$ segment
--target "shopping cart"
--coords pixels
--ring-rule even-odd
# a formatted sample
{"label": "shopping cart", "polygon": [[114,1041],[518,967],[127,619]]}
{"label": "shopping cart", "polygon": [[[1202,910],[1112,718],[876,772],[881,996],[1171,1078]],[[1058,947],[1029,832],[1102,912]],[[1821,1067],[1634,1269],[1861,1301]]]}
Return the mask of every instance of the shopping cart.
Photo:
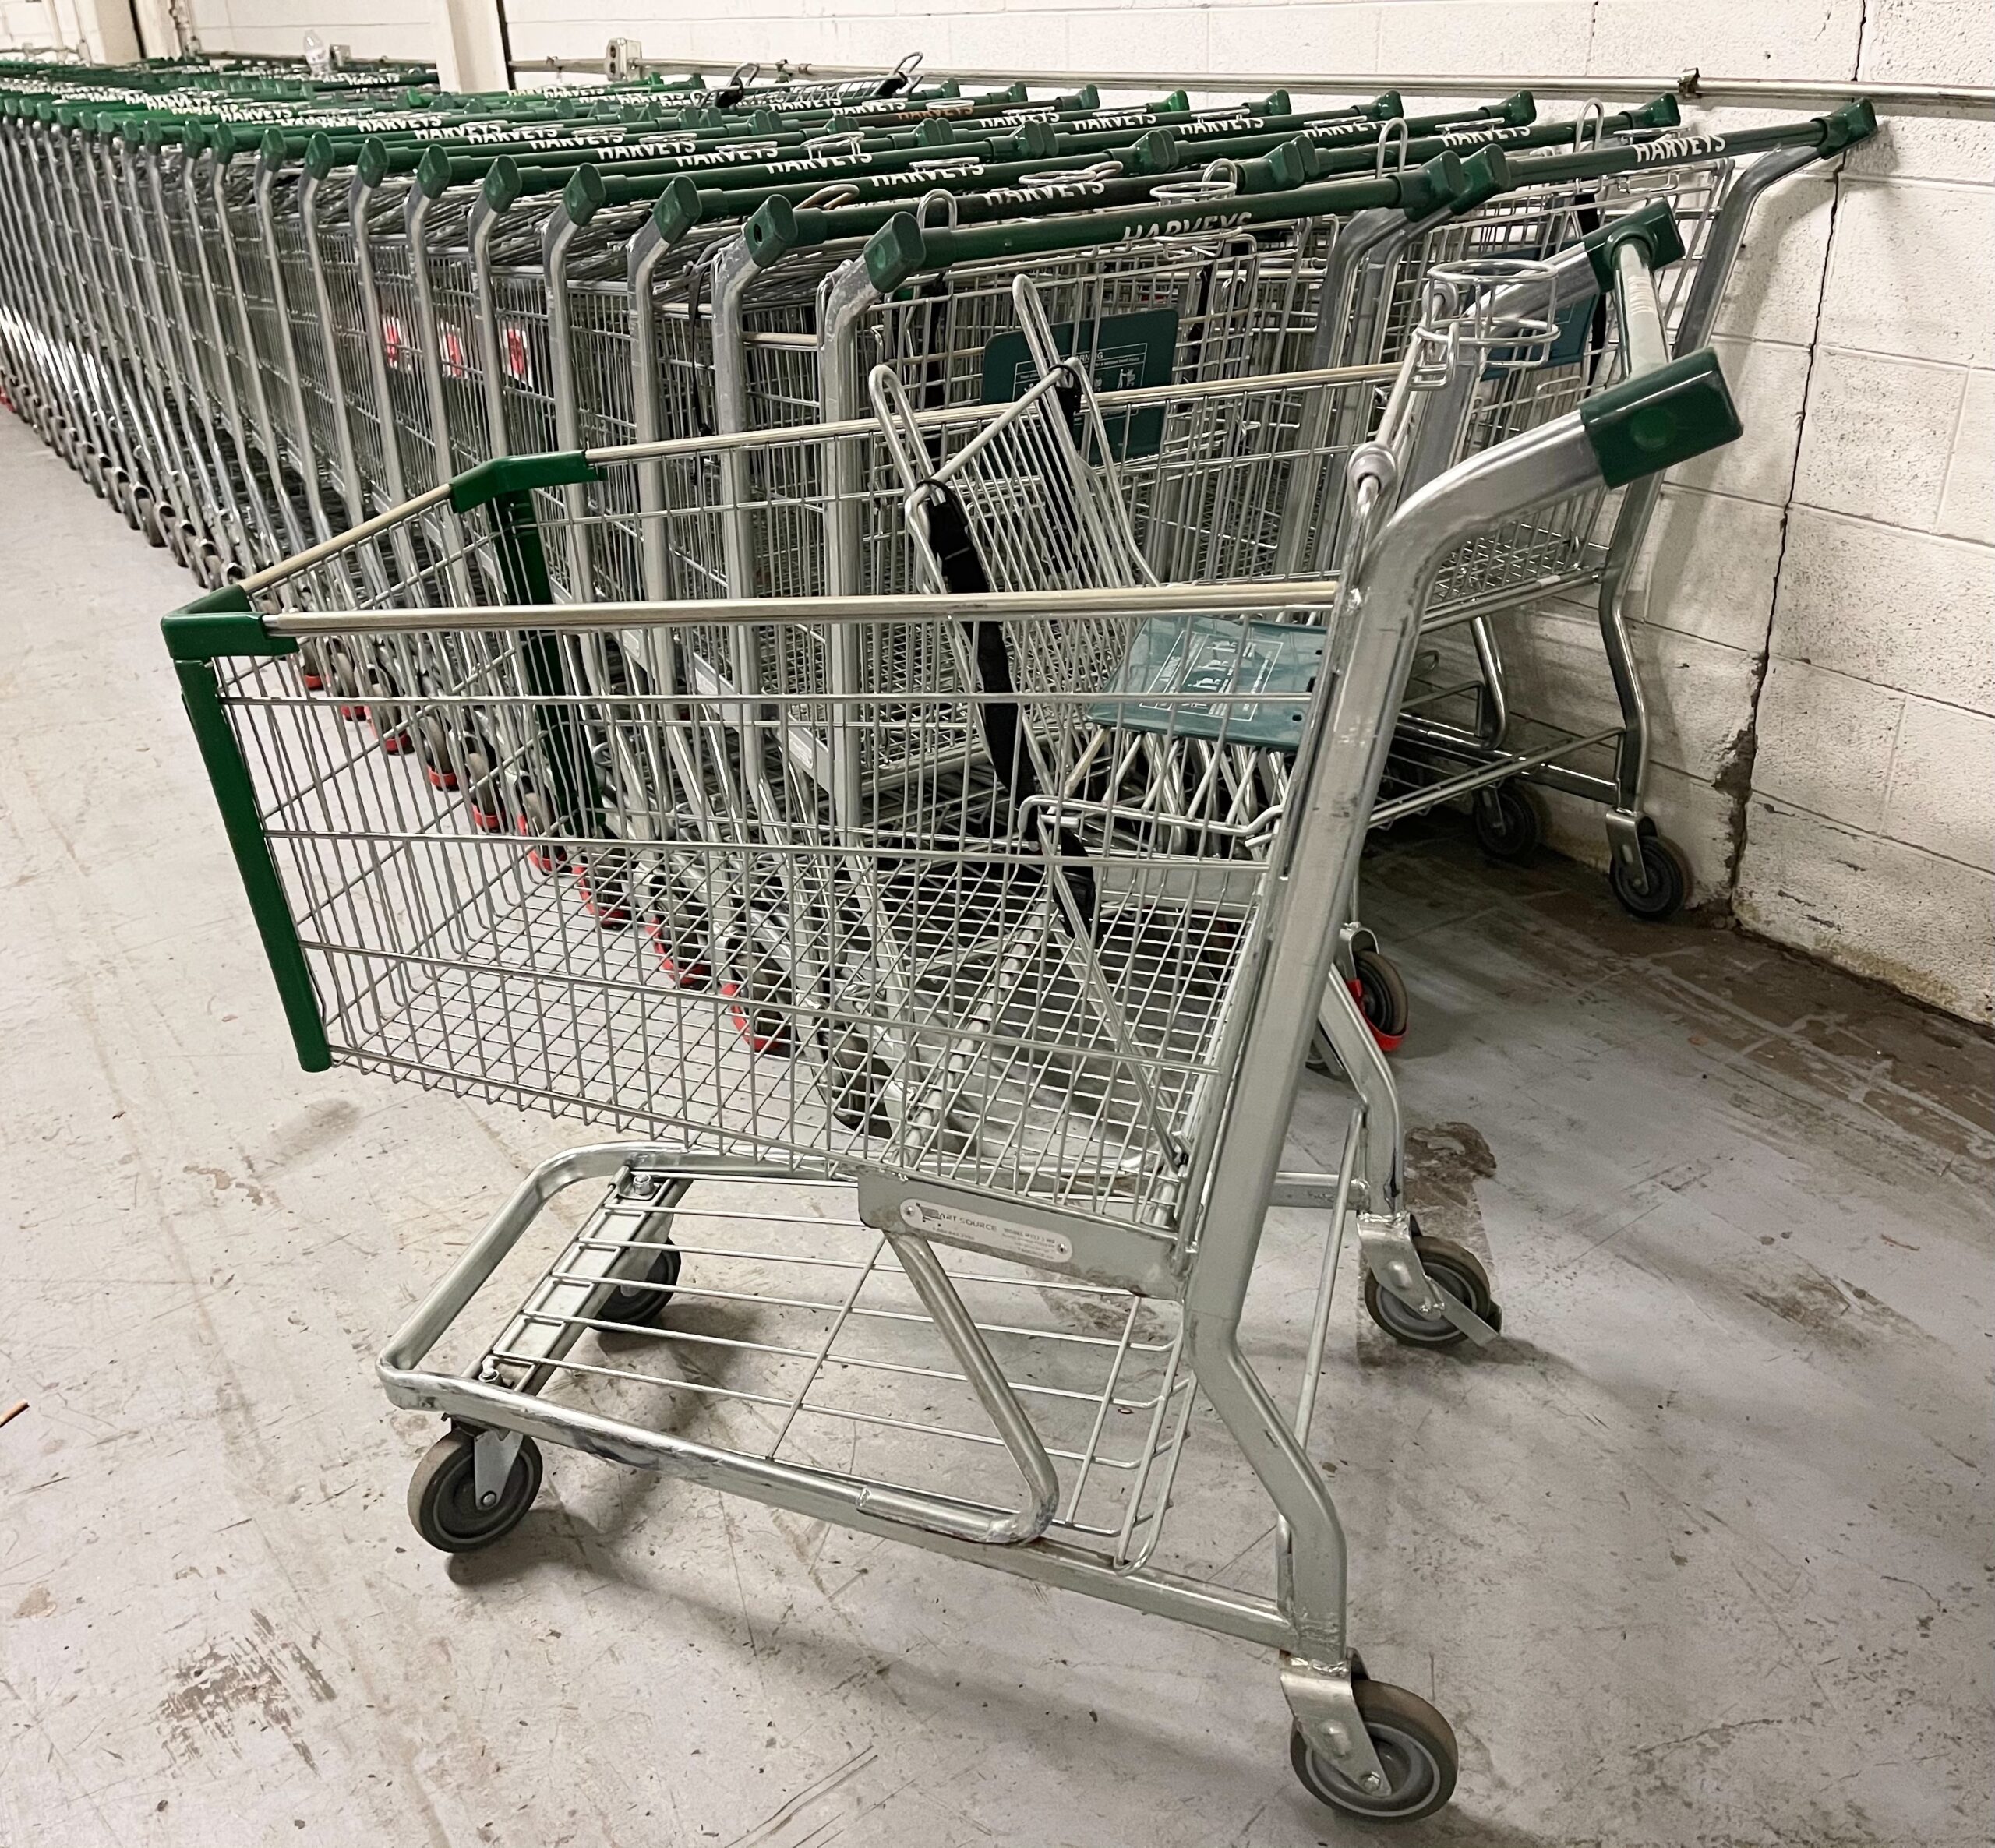
{"label": "shopping cart", "polygon": [[[1360,1102],[1336,1173],[1284,1174],[1282,1144],[1311,1029],[1292,996],[1321,991],[1388,746],[1429,586],[1451,552],[1517,510],[1668,466],[1738,434],[1722,380],[1708,352],[1657,368],[1399,496],[1386,450],[1354,461],[1354,538],[1344,583],[595,605],[556,603],[536,493],[637,464],[630,454],[497,460],[450,485],[473,581],[502,580],[504,602],[440,607],[430,575],[362,611],[323,612],[312,580],[422,510],[413,505],[167,619],[168,647],[301,1056],[624,1126],[645,1139],[580,1148],[538,1168],[387,1346],[380,1371],[392,1402],[453,1421],[411,1484],[418,1530],[447,1550],[489,1545],[525,1515],[550,1441],[1253,1642],[1280,1652],[1298,1776],[1333,1809],[1378,1822],[1431,1814],[1453,1791],[1457,1753],[1446,1721],[1418,1696],[1368,1679],[1346,1634],[1344,1541],[1325,1479],[1307,1452],[1340,1236],[1353,1212],[1367,1253],[1413,1254],[1396,1146]],[[1325,639],[1283,804],[1252,854],[1206,852],[1128,787],[1089,777],[1077,756],[1118,704],[1118,666],[1156,622],[1189,618],[1248,640],[1262,622],[1312,628]],[[582,916],[518,848],[482,834],[408,761],[371,749],[298,668],[303,644],[419,648],[457,675],[424,699],[492,723],[562,790],[570,826],[546,848],[633,857],[628,834],[604,841],[605,804],[644,807],[653,831],[637,864],[654,922],[700,911],[708,968],[669,970],[628,917]],[[820,779],[791,774],[788,731],[824,693],[703,693],[671,678],[680,635],[720,627],[818,637],[880,622],[1001,630],[1021,674],[1007,687],[860,689],[834,701],[833,724],[860,733],[922,725],[927,707],[975,714],[953,761],[835,819]],[[1279,1517],[1274,1594],[1255,1596],[1165,1565],[1166,1515],[1200,1394]],[[1296,1410],[1280,1409],[1241,1343],[1241,1316],[1268,1210],[1278,1204],[1323,1211],[1322,1258]],[[570,1187],[607,1187],[468,1368],[432,1362],[503,1261]],[[1263,720],[1264,690],[1220,683],[1145,687],[1143,735]],[[578,689],[574,661],[617,650],[634,668],[613,699]],[[1328,1013],[1347,1068],[1378,1063],[1372,1038],[1349,1003]],[[786,945],[780,980],[752,994],[761,932]],[[1626,304],[1648,330],[1630,350],[1660,358],[1652,295]],[[635,771],[596,747],[612,732],[627,741]]]}

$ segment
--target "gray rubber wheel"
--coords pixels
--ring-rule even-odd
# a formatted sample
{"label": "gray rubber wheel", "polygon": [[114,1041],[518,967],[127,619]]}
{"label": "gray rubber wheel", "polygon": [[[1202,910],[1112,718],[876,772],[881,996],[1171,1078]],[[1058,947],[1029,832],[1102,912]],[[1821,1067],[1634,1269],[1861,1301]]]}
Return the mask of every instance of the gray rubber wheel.
{"label": "gray rubber wheel", "polygon": [[1385,1790],[1368,1793],[1347,1779],[1311,1747],[1298,1727],[1291,1734],[1291,1764],[1299,1780],[1315,1799],[1345,1816],[1377,1824],[1411,1822],[1435,1813],[1446,1804],[1453,1792],[1458,1772],[1458,1751],[1451,1727],[1439,1712],[1419,1696],[1387,1684],[1358,1679],[1353,1684],[1359,1709],[1386,1778]]}
{"label": "gray rubber wheel", "polygon": [[524,1517],[538,1494],[542,1476],[542,1458],[532,1438],[523,1437],[504,1488],[492,1507],[481,1509],[476,1500],[474,1460],[475,1436],[469,1430],[452,1430],[433,1444],[419,1462],[411,1478],[407,1497],[409,1516],[419,1536],[432,1546],[451,1554],[478,1550],[505,1537]]}
{"label": "gray rubber wheel", "polygon": [[1527,861],[1541,845],[1544,825],[1535,801],[1520,785],[1506,781],[1477,792],[1471,819],[1477,842],[1485,856],[1500,862],[1516,864]]}
{"label": "gray rubber wheel", "polygon": [[1639,885],[1626,870],[1617,855],[1609,867],[1608,882],[1615,898],[1630,915],[1645,922],[1663,922],[1676,915],[1687,899],[1691,883],[1688,869],[1679,851],[1658,834],[1644,834],[1640,839],[1642,876]]}
{"label": "gray rubber wheel", "polygon": [[[1421,1234],[1416,1230],[1412,1236],[1415,1250],[1432,1281],[1494,1328],[1501,1328],[1501,1312],[1493,1300],[1487,1272],[1474,1253],[1453,1241]],[[1467,1336],[1443,1315],[1427,1316],[1414,1310],[1368,1270],[1365,1275],[1363,1293],[1365,1308],[1375,1323],[1403,1345],[1429,1348],[1449,1347],[1465,1341]]]}
{"label": "gray rubber wheel", "polygon": [[655,1327],[672,1300],[682,1267],[682,1254],[669,1244],[669,1213],[645,1220],[638,1235],[645,1241],[668,1240],[666,1248],[656,1254],[644,1274],[646,1287],[635,1284],[619,1287],[606,1299],[597,1318],[635,1328]]}

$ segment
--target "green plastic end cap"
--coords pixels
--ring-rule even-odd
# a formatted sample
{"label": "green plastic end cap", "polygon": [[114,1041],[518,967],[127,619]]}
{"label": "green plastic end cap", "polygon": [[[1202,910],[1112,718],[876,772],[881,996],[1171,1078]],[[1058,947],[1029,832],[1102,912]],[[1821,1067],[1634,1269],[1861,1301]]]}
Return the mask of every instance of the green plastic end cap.
{"label": "green plastic end cap", "polygon": [[1153,128],[1146,129],[1132,143],[1124,159],[1132,171],[1145,175],[1174,171],[1179,163],[1181,153],[1176,138],[1168,129]]}
{"label": "green plastic end cap", "polygon": [[682,175],[672,179],[656,201],[651,216],[667,247],[675,245],[701,219],[701,208],[697,187],[690,178]]}
{"label": "green plastic end cap", "polygon": [[1300,137],[1273,149],[1266,162],[1277,189],[1288,189],[1308,182],[1316,178],[1320,164],[1312,145]]}
{"label": "green plastic end cap", "polygon": [[528,492],[535,489],[599,481],[601,472],[588,462],[582,450],[574,450],[527,456],[493,458],[455,477],[450,485],[452,507],[460,513],[470,512],[505,495]]}
{"label": "green plastic end cap", "polygon": [[1033,121],[1024,124],[1016,132],[1015,138],[1021,158],[1039,159],[1050,157],[1058,151],[1060,136],[1051,124],[1044,121]]}
{"label": "green plastic end cap", "polygon": [[1174,91],[1160,101],[1157,106],[1159,111],[1172,113],[1188,113],[1190,108],[1188,94],[1183,88]]}
{"label": "green plastic end cap", "polygon": [[931,117],[923,121],[916,132],[916,143],[921,146],[945,146],[953,143],[956,138],[954,125],[945,118]]}
{"label": "green plastic end cap", "polygon": [[1100,108],[1100,97],[1099,89],[1093,82],[1084,85],[1076,94],[1075,100],[1081,110],[1090,111]]}
{"label": "green plastic end cap", "polygon": [[1474,210],[1509,187],[1512,181],[1509,167],[1499,148],[1481,149],[1466,160],[1447,152],[1425,164],[1416,177],[1426,182],[1428,203],[1423,205],[1418,195],[1404,202],[1410,213],[1446,206],[1458,213]]}
{"label": "green plastic end cap", "polygon": [[788,200],[778,194],[766,199],[745,224],[743,235],[748,254],[757,268],[767,268],[796,245],[798,233],[794,210]]}
{"label": "green plastic end cap", "polygon": [[387,143],[377,137],[369,137],[361,144],[355,162],[357,176],[363,185],[370,188],[377,187],[386,176],[390,160]]}
{"label": "green plastic end cap", "polygon": [[323,180],[330,171],[335,158],[334,143],[323,131],[316,131],[308,138],[304,153],[304,167],[308,175],[316,180]]}
{"label": "green plastic end cap", "polygon": [[419,160],[415,174],[415,186],[425,196],[433,198],[440,196],[448,185],[451,164],[450,158],[442,148],[433,145],[425,150]]}
{"label": "green plastic end cap", "polygon": [[863,253],[869,279],[883,296],[899,287],[910,276],[925,266],[927,238],[913,214],[899,212],[869,239]]}
{"label": "green plastic end cap", "polygon": [[1389,120],[1401,118],[1404,112],[1403,95],[1396,90],[1388,90],[1379,94],[1368,107],[1368,113],[1372,119]]}
{"label": "green plastic end cap", "polygon": [[1579,412],[1605,485],[1612,488],[1661,471],[1737,439],[1743,428],[1716,356],[1708,347],[1600,393],[1581,404]]}
{"label": "green plastic end cap", "polygon": [[1869,99],[1859,99],[1845,105],[1826,118],[1820,118],[1824,136],[1819,151],[1825,157],[1873,136],[1877,130],[1874,107]]}
{"label": "green plastic end cap", "polygon": [[261,137],[259,150],[259,161],[267,169],[277,170],[283,166],[288,154],[285,136],[278,128],[272,127],[265,130]]}
{"label": "green plastic end cap", "polygon": [[765,136],[778,132],[780,125],[779,119],[774,112],[764,108],[759,108],[748,113],[746,119],[747,132],[754,136]]}
{"label": "green plastic end cap", "polygon": [[162,632],[170,656],[175,661],[198,661],[229,656],[282,656],[296,652],[296,639],[268,633],[246,593],[238,585],[230,585],[200,597],[162,619]]}
{"label": "green plastic end cap", "polygon": [[1407,217],[1424,217],[1445,206],[1457,206],[1468,186],[1468,176],[1462,168],[1462,157],[1449,150],[1421,164],[1412,172],[1401,175],[1399,183],[1399,205]]}
{"label": "green plastic end cap", "polygon": [[494,212],[507,211],[517,200],[521,190],[522,182],[517,164],[512,157],[502,154],[496,158],[486,174],[480,191],[487,206]]}
{"label": "green plastic end cap", "polygon": [[1537,115],[1535,99],[1532,92],[1527,90],[1520,90],[1502,101],[1496,111],[1497,119],[1506,126],[1527,126],[1535,122]]}
{"label": "green plastic end cap", "polygon": [[1615,287],[1618,249],[1632,241],[1645,246],[1649,268],[1658,270],[1682,259],[1686,253],[1673,210],[1667,200],[1657,199],[1588,235],[1582,242],[1588,252],[1596,284],[1605,291]]}
{"label": "green plastic end cap", "polygon": [[593,162],[578,168],[570,178],[562,193],[563,208],[570,221],[579,227],[588,224],[604,205],[607,196],[602,175]]}
{"label": "green plastic end cap", "polygon": [[1292,100],[1289,92],[1285,90],[1276,90],[1268,95],[1257,108],[1256,113],[1270,116],[1284,116],[1292,113]]}
{"label": "green plastic end cap", "polygon": [[1682,121],[1682,109],[1675,93],[1662,93],[1633,113],[1634,125],[1652,128],[1670,128],[1679,125]]}
{"label": "green plastic end cap", "polygon": [[1026,102],[1030,99],[1027,86],[1022,82],[1014,81],[1001,95],[1000,100],[1008,103],[1017,104]]}

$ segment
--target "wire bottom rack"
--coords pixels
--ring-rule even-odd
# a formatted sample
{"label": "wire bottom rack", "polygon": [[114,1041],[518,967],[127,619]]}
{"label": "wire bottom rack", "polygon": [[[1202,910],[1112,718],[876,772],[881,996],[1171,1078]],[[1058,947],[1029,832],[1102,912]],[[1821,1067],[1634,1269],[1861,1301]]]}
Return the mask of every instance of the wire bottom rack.
{"label": "wire bottom rack", "polygon": [[[621,1168],[475,1365],[484,1382],[764,1460],[824,1468],[883,1488],[930,1493],[971,1508],[998,1513],[1016,1498],[1015,1481],[1005,1446],[881,1234],[857,1221],[854,1190],[834,1182],[688,1178],[634,1162]],[[1039,1434],[1060,1478],[1060,1504],[1048,1534],[1125,1568],[1142,1564],[1156,1543],[1194,1397],[1177,1306],[995,1259],[938,1250],[955,1289]]]}

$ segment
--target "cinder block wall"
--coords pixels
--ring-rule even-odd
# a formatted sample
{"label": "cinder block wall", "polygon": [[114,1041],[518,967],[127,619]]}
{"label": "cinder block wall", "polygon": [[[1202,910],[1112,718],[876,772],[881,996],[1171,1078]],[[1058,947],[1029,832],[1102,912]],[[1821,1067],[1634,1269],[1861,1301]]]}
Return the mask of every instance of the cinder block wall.
{"label": "cinder block wall", "polygon": [[[1680,474],[1668,490],[1635,607],[1657,739],[1653,809],[1690,858],[1702,900],[1732,907],[1747,925],[1978,1021],[1995,1019],[1995,125],[1898,116],[1834,178],[1797,178],[1763,206],[1721,320],[1719,345],[1750,427],[1741,444]],[[937,63],[1006,69],[1266,73],[1474,72],[1492,76],[1668,74],[1694,65],[1710,76],[1982,84],[1995,82],[1995,41],[1985,0],[1237,0],[1227,4],[1081,4],[1061,0],[506,0],[514,56],[594,55],[611,35],[635,37],[651,56],[888,63],[918,48]],[[310,27],[365,55],[434,55],[429,9],[369,0],[195,0],[203,40],[214,47],[288,52]],[[1583,718],[1607,697],[1584,611],[1552,609],[1512,654],[1520,709]],[[1605,860],[1597,816],[1560,805],[1554,838],[1583,859]],[[1712,111],[1703,121],[1718,129],[1762,118]]]}

